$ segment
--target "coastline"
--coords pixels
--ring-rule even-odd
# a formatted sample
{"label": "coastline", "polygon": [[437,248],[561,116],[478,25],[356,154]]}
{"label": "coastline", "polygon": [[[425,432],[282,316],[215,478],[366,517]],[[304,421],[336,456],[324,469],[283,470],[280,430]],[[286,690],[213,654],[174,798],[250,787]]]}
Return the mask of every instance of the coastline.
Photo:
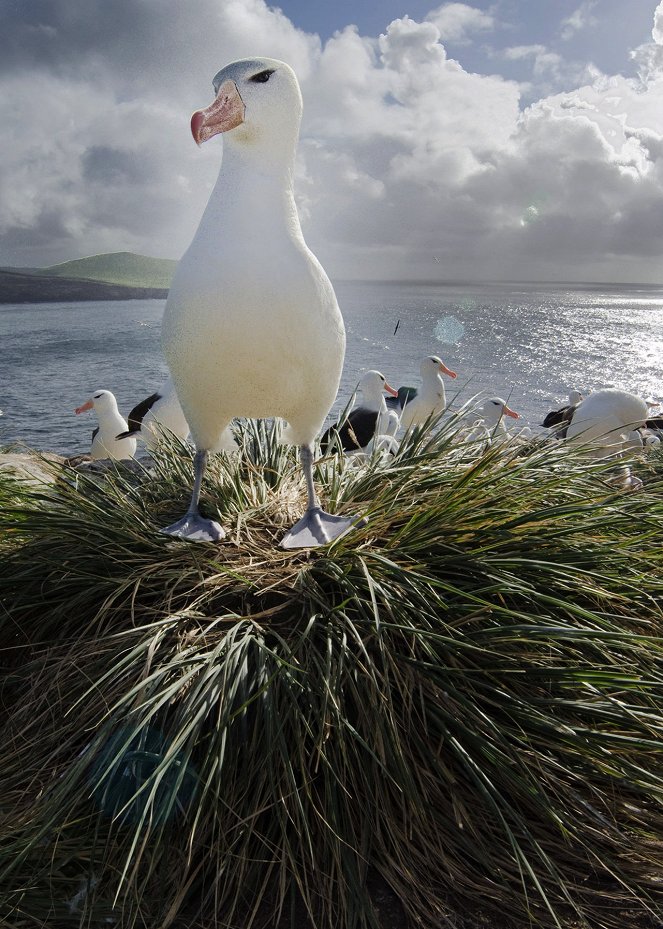
{"label": "coastline", "polygon": [[127,300],[138,299],[164,299],[168,293],[168,288],[130,286],[80,278],[71,278],[23,273],[16,271],[0,270],[0,304],[37,304],[41,303]]}

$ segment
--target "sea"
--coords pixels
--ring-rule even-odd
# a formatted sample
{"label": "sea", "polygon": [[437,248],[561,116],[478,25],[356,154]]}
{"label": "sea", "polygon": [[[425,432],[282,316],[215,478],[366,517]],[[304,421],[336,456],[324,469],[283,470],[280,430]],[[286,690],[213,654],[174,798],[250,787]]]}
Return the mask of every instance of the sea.
{"label": "sea", "polygon": [[[628,390],[653,402],[663,401],[663,285],[455,284],[399,282],[339,282],[334,285],[347,329],[347,350],[340,389],[330,420],[345,406],[365,370],[379,369],[393,387],[419,385],[419,364],[426,355],[436,354],[458,374],[455,380],[444,378],[451,410],[489,396],[501,396],[521,417],[520,423],[539,433],[545,413],[566,403],[570,389],[587,391],[609,386]],[[99,389],[112,390],[125,417],[132,407],[157,389],[168,374],[160,348],[160,329],[164,300],[0,304],[0,448],[22,443],[32,448],[68,455],[89,452],[94,413],[75,415],[74,410]]]}

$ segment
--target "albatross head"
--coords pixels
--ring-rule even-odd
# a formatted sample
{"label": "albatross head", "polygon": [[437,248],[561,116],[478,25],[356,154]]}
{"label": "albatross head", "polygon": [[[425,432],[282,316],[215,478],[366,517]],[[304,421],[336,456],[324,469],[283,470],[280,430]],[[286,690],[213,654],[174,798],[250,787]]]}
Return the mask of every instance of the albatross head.
{"label": "albatross head", "polygon": [[269,58],[251,58],[232,62],[219,71],[213,79],[215,99],[207,108],[195,112],[191,119],[192,136],[198,145],[220,133],[228,133],[228,139],[237,144],[247,146],[258,144],[277,147],[285,141],[296,141],[302,112],[302,100],[298,81],[292,68],[284,62]]}
{"label": "albatross head", "polygon": [[431,379],[435,380],[440,373],[444,374],[452,378],[456,378],[456,373],[447,367],[438,356],[429,356],[420,363],[420,372],[423,380]]}
{"label": "albatross head", "polygon": [[490,425],[496,425],[502,418],[505,415],[515,419],[519,419],[519,414],[509,408],[505,400],[499,397],[494,397],[486,400],[483,405],[484,421]]}
{"label": "albatross head", "polygon": [[111,411],[115,412],[117,409],[117,402],[113,393],[106,390],[98,390],[81,406],[75,409],[75,413],[78,414],[94,409],[98,415],[103,415],[103,413]]}
{"label": "albatross head", "polygon": [[363,398],[363,406],[370,408],[375,405],[381,405],[384,390],[392,396],[397,396],[398,392],[387,383],[385,378],[380,371],[370,370],[363,375],[358,384],[358,389],[361,390]]}

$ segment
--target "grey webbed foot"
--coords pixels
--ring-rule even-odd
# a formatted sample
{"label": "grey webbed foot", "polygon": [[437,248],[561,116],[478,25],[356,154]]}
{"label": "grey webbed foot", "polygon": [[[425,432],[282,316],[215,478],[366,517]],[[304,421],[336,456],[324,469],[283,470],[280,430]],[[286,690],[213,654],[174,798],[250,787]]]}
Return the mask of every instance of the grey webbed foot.
{"label": "grey webbed foot", "polygon": [[220,524],[213,520],[205,518],[195,513],[187,513],[182,519],[159,531],[165,534],[191,541],[205,541],[214,542],[222,540],[226,534]]}
{"label": "grey webbed foot", "polygon": [[345,533],[352,528],[364,525],[368,521],[361,517],[342,517],[332,515],[324,511],[319,506],[308,509],[305,514],[288,532],[280,543],[282,548],[289,549],[316,547],[327,544]]}
{"label": "grey webbed foot", "polygon": [[191,541],[203,541],[216,542],[222,540],[226,534],[223,528],[216,521],[202,517],[199,511],[200,492],[208,455],[207,450],[197,449],[194,459],[194,485],[188,511],[181,519],[160,531],[165,534]]}

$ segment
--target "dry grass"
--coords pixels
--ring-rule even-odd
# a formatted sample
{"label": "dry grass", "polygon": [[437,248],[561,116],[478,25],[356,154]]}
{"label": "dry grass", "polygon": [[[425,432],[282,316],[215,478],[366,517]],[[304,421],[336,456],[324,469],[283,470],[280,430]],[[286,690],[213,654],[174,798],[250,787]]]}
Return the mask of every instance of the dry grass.
{"label": "dry grass", "polygon": [[660,457],[639,466],[646,488],[639,494],[618,494],[606,482],[607,466],[585,463],[555,446],[495,450],[477,459],[453,441],[453,424],[416,432],[391,463],[322,460],[317,473],[326,503],[337,512],[366,512],[370,522],[324,550],[287,554],[276,543],[302,509],[302,488],[294,453],[279,445],[274,426],[245,424],[238,460],[217,459],[203,490],[203,506],[231,531],[222,545],[189,545],[157,532],[180,513],[190,485],[190,453],[174,442],[148,471],[110,470],[103,478],[58,468],[56,484],[38,489],[0,476],[0,669],[3,733],[0,747],[0,915],[12,929],[41,925],[194,926],[254,929],[267,924],[301,928],[305,913],[317,929],[366,929],[380,925],[375,887],[392,888],[412,925],[456,927],[482,913],[497,926],[622,929],[625,909],[644,924],[660,910],[663,824],[662,493]]}

